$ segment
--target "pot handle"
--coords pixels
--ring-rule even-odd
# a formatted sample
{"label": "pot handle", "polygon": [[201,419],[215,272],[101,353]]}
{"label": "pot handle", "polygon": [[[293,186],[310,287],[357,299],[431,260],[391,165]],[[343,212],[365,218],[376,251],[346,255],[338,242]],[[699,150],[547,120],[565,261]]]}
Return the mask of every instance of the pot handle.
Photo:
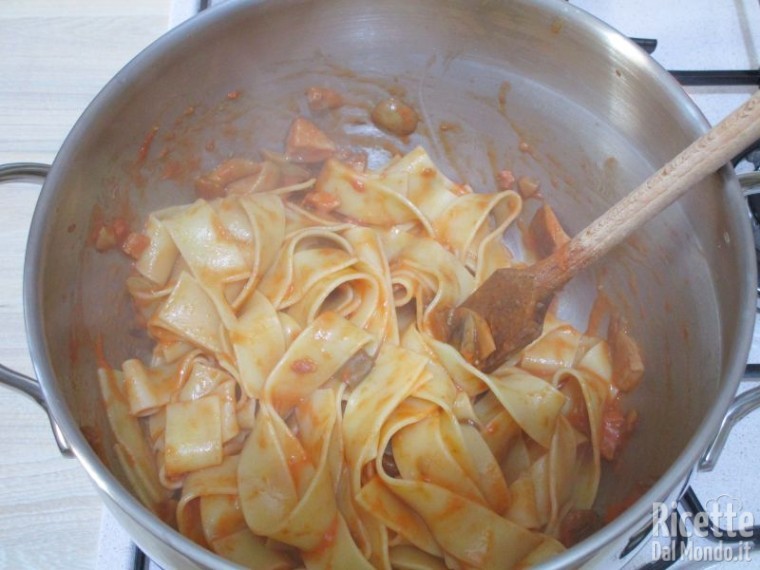
{"label": "pot handle", "polygon": [[[733,427],[751,412],[760,407],[760,385],[746,391],[737,396],[728,408],[717,434],[703,454],[699,461],[698,466],[698,471],[709,471],[713,470],[725,445]],[[746,370],[744,380],[758,380],[760,376],[760,364],[748,364]]]}
{"label": "pot handle", "polygon": [[[39,383],[35,380],[0,364],[0,383],[19,391],[30,397],[42,407],[48,415],[55,440],[62,455],[69,457],[73,456],[72,449],[66,441],[60,429],[51,416],[43,393]],[[0,166],[0,183],[15,181],[43,182],[50,168],[49,165],[37,163],[11,163]]]}
{"label": "pot handle", "polygon": [[[723,419],[718,432],[703,454],[698,463],[697,467],[698,471],[709,471],[713,470],[726,443],[731,431],[735,425],[751,412],[760,407],[760,385],[738,395],[729,407]],[[738,176],[745,199],[760,193],[760,172],[747,172]],[[748,364],[745,370],[744,380],[760,380],[760,364]],[[760,297],[760,286],[758,286],[758,294]]]}

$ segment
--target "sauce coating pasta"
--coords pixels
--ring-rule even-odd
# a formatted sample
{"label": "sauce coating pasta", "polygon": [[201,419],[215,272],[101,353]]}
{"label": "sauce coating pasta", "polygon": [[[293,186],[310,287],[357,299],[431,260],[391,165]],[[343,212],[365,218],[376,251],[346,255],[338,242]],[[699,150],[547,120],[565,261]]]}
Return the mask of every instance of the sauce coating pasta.
{"label": "sauce coating pasta", "polygon": [[[269,155],[262,163],[234,158],[198,179],[198,201],[151,213],[142,233],[131,237],[126,251],[137,259],[126,285],[154,346],[151,361],[127,359],[118,370],[102,365],[98,377],[121,464],[139,500],[197,543],[241,565],[261,569],[394,568],[405,569],[524,568],[545,560],[594,530],[593,508],[604,456],[612,459],[635,419],[620,412],[618,392],[635,386],[642,371],[635,344],[617,320],[610,341],[583,333],[549,313],[541,337],[491,375],[480,372],[440,337],[441,320],[496,269],[518,263],[501,238],[520,213],[524,200],[504,182],[499,192],[483,194],[448,179],[420,147],[374,171],[340,156],[336,147],[313,123],[301,118],[289,135],[286,156]],[[543,207],[535,234],[544,250],[566,238],[552,212]],[[320,112],[338,96],[319,92]],[[320,162],[317,176],[299,165]]]}

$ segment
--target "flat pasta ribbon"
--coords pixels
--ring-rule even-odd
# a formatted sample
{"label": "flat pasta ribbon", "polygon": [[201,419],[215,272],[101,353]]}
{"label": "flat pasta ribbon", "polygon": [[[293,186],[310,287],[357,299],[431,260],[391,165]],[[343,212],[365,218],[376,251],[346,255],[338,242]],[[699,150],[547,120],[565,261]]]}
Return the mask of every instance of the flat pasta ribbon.
{"label": "flat pasta ribbon", "polygon": [[270,153],[262,163],[234,157],[201,178],[199,187],[216,197],[152,212],[145,223],[143,248],[126,283],[138,321],[154,343],[150,354],[124,360],[118,371],[101,362],[98,377],[121,474],[139,499],[191,540],[238,564],[267,570],[306,569],[458,570],[526,568],[560,553],[575,511],[592,509],[599,488],[605,415],[609,402],[618,395],[611,343],[586,335],[550,313],[541,337],[492,374],[480,372],[445,340],[448,315],[494,271],[514,262],[501,237],[520,215],[524,201],[514,192],[478,193],[447,178],[420,147],[373,172],[330,158],[317,175]]}

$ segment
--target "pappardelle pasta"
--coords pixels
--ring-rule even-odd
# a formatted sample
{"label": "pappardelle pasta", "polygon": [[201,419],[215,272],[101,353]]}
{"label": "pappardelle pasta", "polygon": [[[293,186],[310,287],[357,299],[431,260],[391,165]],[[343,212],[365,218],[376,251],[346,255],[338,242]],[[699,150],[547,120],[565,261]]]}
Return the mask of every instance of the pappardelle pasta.
{"label": "pappardelle pasta", "polygon": [[529,567],[558,553],[576,539],[578,518],[587,523],[597,493],[603,457],[612,458],[622,433],[633,422],[617,406],[619,368],[610,346],[629,340],[622,331],[608,341],[580,331],[550,314],[541,337],[495,372],[486,375],[468,363],[440,334],[440,321],[496,269],[518,263],[501,238],[523,209],[523,197],[511,189],[482,194],[446,178],[421,147],[393,160],[380,170],[370,171],[322,143],[317,176],[281,156],[269,154],[262,163],[233,158],[198,180],[199,200],[149,214],[127,283],[140,321],[155,344],[149,362],[129,358],[117,369],[102,363],[98,377],[121,465],[138,499],[192,540],[228,559],[248,567],[269,570],[292,568],[504,569]]}

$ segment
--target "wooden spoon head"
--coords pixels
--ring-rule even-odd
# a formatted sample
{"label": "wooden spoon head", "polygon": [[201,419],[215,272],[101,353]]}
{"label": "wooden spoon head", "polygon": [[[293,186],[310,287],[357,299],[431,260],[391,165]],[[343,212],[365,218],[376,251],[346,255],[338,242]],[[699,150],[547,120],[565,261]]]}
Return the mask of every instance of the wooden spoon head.
{"label": "wooden spoon head", "polygon": [[505,268],[495,272],[458,307],[452,313],[448,342],[458,349],[469,362],[484,372],[491,372],[541,335],[545,316],[553,294],[543,288],[535,273],[529,269]]}

